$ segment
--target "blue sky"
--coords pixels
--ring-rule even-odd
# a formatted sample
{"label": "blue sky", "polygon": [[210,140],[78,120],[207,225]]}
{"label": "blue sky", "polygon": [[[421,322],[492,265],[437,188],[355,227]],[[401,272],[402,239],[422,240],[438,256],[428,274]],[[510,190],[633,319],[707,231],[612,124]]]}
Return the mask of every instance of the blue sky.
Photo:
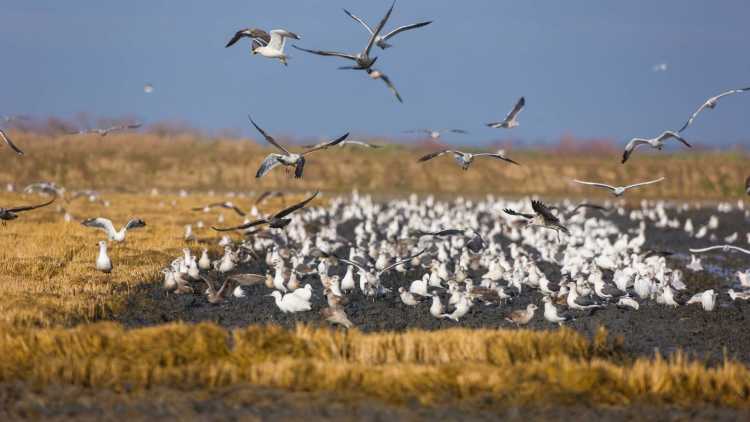
{"label": "blue sky", "polygon": [[[746,0],[662,0],[658,1],[536,0],[398,1],[388,27],[431,19],[434,24],[393,38],[395,47],[384,52],[377,50],[378,67],[390,75],[406,102],[399,105],[381,82],[368,80],[363,72],[336,70],[341,61],[290,49],[290,65],[248,54],[248,42],[225,50],[224,43],[241,27],[284,28],[302,35],[298,46],[356,52],[366,43],[366,33],[342,12],[342,6],[370,21],[378,21],[390,4],[389,0],[259,2],[255,1],[179,1],[139,0],[124,2],[34,0],[2,0],[0,19],[0,49],[3,53],[0,113],[71,117],[80,112],[98,116],[134,115],[144,121],[181,120],[206,130],[233,129],[255,136],[244,117],[251,112],[260,125],[273,134],[310,137],[333,136],[349,130],[356,134],[402,136],[402,130],[425,127],[456,127],[470,130],[469,136],[450,135],[455,142],[480,144],[492,139],[555,140],[566,134],[584,138],[603,137],[624,141],[633,136],[654,136],[664,129],[677,129],[704,99],[723,90],[750,85],[750,27],[746,20],[750,5]],[[749,139],[750,95],[730,97],[697,120],[684,136],[699,143],[735,143]],[[521,94],[528,99],[519,127],[508,133],[483,127],[483,123],[502,118]],[[141,88],[149,81],[156,90],[147,96]],[[667,63],[668,71],[654,72],[653,65]]]}

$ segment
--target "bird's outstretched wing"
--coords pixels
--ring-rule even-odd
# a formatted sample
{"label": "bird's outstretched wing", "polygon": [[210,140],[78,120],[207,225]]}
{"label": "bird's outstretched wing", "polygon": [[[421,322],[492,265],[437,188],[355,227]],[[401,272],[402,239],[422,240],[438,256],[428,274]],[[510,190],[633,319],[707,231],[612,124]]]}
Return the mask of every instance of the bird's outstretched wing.
{"label": "bird's outstretched wing", "polygon": [[417,162],[425,162],[449,152],[453,152],[450,150],[439,150],[441,151],[436,151],[425,155],[419,158]]}
{"label": "bird's outstretched wing", "polygon": [[516,117],[524,107],[525,105],[525,97],[521,96],[517,101],[512,110],[508,113],[506,117],[506,121],[509,121],[515,119]]}
{"label": "bird's outstretched wing", "polygon": [[349,17],[358,22],[372,35],[373,31],[371,27],[365,22],[360,18],[358,16],[354,15],[344,8],[343,10]]}
{"label": "bird's outstretched wing", "polygon": [[586,185],[603,188],[611,190],[612,190],[616,189],[614,187],[607,184],[602,183],[592,182],[583,181],[576,179],[573,180],[573,181],[580,184]]}
{"label": "bird's outstretched wing", "polygon": [[396,88],[395,86],[387,75],[381,73],[380,79],[382,79],[389,89],[395,96],[400,103],[403,103],[403,100]]}
{"label": "bird's outstretched wing", "polygon": [[7,209],[5,210],[12,213],[16,213],[35,209],[47,206],[53,203],[57,198],[57,196],[53,196],[51,200],[47,202],[41,204],[26,206],[21,206]]}
{"label": "bird's outstretched wing", "polygon": [[402,26],[395,29],[390,32],[382,37],[385,41],[404,31],[415,29],[429,25],[433,21],[424,21],[426,22],[421,22],[413,24],[407,25]]}
{"label": "bird's outstretched wing", "polygon": [[125,225],[125,229],[128,230],[145,227],[146,225],[145,221],[141,219],[137,218],[136,218],[129,220],[127,224]]}
{"label": "bird's outstretched wing", "polygon": [[16,146],[2,129],[0,129],[0,137],[2,137],[5,143],[12,149],[13,149],[16,154],[20,156],[24,155],[24,152]]}
{"label": "bird's outstretched wing", "polygon": [[290,154],[288,150],[275,141],[275,139],[269,135],[261,128],[254,122],[250,115],[248,115],[248,119],[264,138],[265,140],[286,154]]}
{"label": "bird's outstretched wing", "polygon": [[649,181],[632,184],[625,187],[625,189],[628,189],[637,187],[651,184],[660,182],[664,180],[666,178],[662,177],[661,178]]}
{"label": "bird's outstretched wing", "polygon": [[261,219],[254,221],[250,222],[237,226],[225,228],[221,228],[212,226],[211,228],[216,231],[220,232],[231,231],[242,230],[259,225],[268,223],[268,219]]}
{"label": "bird's outstretched wing", "polygon": [[684,144],[686,146],[690,148],[693,146],[689,143],[677,133],[670,131],[668,131],[664,133],[669,137],[673,138]]}
{"label": "bird's outstretched wing", "polygon": [[92,218],[84,220],[81,224],[85,226],[100,229],[106,232],[109,236],[113,236],[116,231],[111,220],[104,218],[98,217],[100,218]]}
{"label": "bird's outstretched wing", "polygon": [[532,208],[535,212],[543,217],[546,221],[554,223],[559,223],[559,219],[553,214],[545,204],[540,201],[536,200],[532,200]]}
{"label": "bird's outstretched wing", "polygon": [[519,163],[502,155],[494,153],[478,153],[473,155],[476,157],[485,157],[498,159],[511,163],[511,164],[520,165]]}
{"label": "bird's outstretched wing", "polygon": [[648,144],[648,141],[642,138],[633,138],[628,143],[625,148],[621,162],[623,165],[627,161],[632,153],[637,147],[641,145]]}
{"label": "bird's outstretched wing", "polygon": [[279,160],[280,155],[275,153],[271,153],[262,161],[261,165],[256,173],[256,178],[262,177],[270,171],[275,167],[281,164]]}
{"label": "bird's outstretched wing", "polygon": [[306,155],[319,150],[326,149],[330,147],[338,144],[345,140],[349,135],[349,131],[343,135],[329,142],[319,144],[303,152],[301,155]]}
{"label": "bird's outstretched wing", "polygon": [[432,236],[437,237],[448,236],[461,235],[465,232],[459,229],[447,229],[442,231],[434,232],[427,232],[419,230],[413,232],[412,235],[417,237],[428,236]]}
{"label": "bird's outstretched wing", "polygon": [[282,218],[304,207],[317,196],[319,192],[317,190],[313,195],[301,202],[293,205],[281,211],[273,216],[277,218]]}
{"label": "bird's outstretched wing", "polygon": [[358,59],[357,55],[332,51],[316,50],[307,49],[293,45],[292,47],[299,50],[318,55],[325,56],[330,56],[343,58],[355,61]]}
{"label": "bird's outstretched wing", "polygon": [[526,219],[531,219],[535,216],[532,214],[521,213],[514,210],[512,209],[506,208],[502,211],[509,215],[520,217],[522,217]]}

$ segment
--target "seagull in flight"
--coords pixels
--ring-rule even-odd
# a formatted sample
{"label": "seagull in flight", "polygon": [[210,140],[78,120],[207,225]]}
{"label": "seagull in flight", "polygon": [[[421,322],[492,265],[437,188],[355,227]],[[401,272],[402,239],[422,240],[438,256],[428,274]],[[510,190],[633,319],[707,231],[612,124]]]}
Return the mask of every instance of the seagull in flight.
{"label": "seagull in flight", "polygon": [[245,28],[237,31],[229,42],[225,46],[225,48],[231,47],[244,37],[251,38],[251,50],[253,54],[257,54],[256,49],[269,44],[271,39],[270,34],[264,30],[256,28]]}
{"label": "seagull in flight", "polygon": [[524,218],[527,222],[527,226],[537,226],[557,231],[559,237],[559,232],[570,234],[568,229],[560,223],[559,219],[555,216],[545,204],[540,201],[532,200],[531,203],[534,214],[521,213],[511,209],[507,208],[503,210],[506,214]]}
{"label": "seagull in flight", "polygon": [[348,132],[342,136],[334,140],[313,148],[307,150],[299,154],[292,153],[278,143],[254,122],[252,118],[248,116],[251,123],[259,131],[266,141],[280,150],[283,154],[275,153],[269,154],[263,161],[256,174],[256,178],[260,178],[277,166],[282,165],[295,168],[295,178],[302,178],[305,162],[304,156],[316,151],[325,149],[338,144],[347,138],[349,134]]}
{"label": "seagull in flight", "polygon": [[727,91],[715,96],[710,98],[703,103],[691,116],[683,126],[678,132],[679,133],[683,132],[688,126],[690,126],[697,116],[706,108],[710,109],[714,109],[718,104],[718,100],[726,96],[743,92],[750,91],[750,87],[745,87],[747,88],[734,89]]}
{"label": "seagull in flight", "polygon": [[281,211],[266,218],[264,218],[235,227],[223,228],[212,227],[213,230],[221,232],[227,231],[244,230],[257,225],[268,224],[270,228],[283,228],[292,222],[290,218],[283,218],[304,207],[317,196],[319,192],[316,191],[313,195],[301,202],[284,209]]}
{"label": "seagull in flight", "polygon": [[468,134],[468,132],[464,130],[460,129],[418,129],[414,130],[407,130],[402,133],[423,133],[428,135],[431,139],[436,140],[440,138],[442,134],[446,132],[462,134]]}
{"label": "seagull in flight", "polygon": [[424,162],[440,156],[447,153],[453,154],[455,162],[464,170],[468,170],[475,157],[485,157],[503,160],[512,164],[518,165],[520,164],[497,153],[469,153],[456,150],[450,150],[442,150],[427,154],[419,158],[417,162]]}
{"label": "seagull in flight", "polygon": [[[386,41],[402,32],[423,27],[429,25],[433,21],[426,21],[413,24],[401,26],[384,35],[377,35],[375,38],[375,44],[384,50],[393,46]],[[371,27],[361,18],[351,13],[347,10],[343,9],[346,14],[353,19],[361,24],[371,35],[375,34]]]}
{"label": "seagull in flight", "polygon": [[702,248],[698,249],[692,248],[688,250],[692,253],[703,253],[712,251],[716,250],[720,250],[724,252],[729,252],[730,250],[734,250],[740,252],[750,255],[750,251],[736,246],[730,245],[724,244],[726,245],[719,245]]}
{"label": "seagull in flight", "polygon": [[261,45],[256,47],[254,42],[252,50],[253,54],[259,54],[264,57],[273,59],[277,59],[286,66],[289,65],[287,61],[289,57],[284,52],[285,44],[287,38],[290,38],[299,40],[300,38],[297,34],[281,29],[275,29],[270,31],[270,41],[265,45]]}
{"label": "seagull in flight", "polygon": [[190,209],[193,211],[200,211],[209,212],[213,208],[219,207],[232,210],[236,213],[241,216],[245,216],[247,214],[231,202],[221,202],[219,203],[212,203],[207,205],[203,207],[197,207]]}
{"label": "seagull in flight", "polygon": [[519,125],[518,118],[518,114],[521,112],[525,105],[525,97],[520,97],[514,106],[512,110],[508,113],[503,121],[499,122],[494,122],[485,124],[489,127],[494,128],[504,128],[508,129],[520,126]]}
{"label": "seagull in flight", "polygon": [[21,212],[28,211],[47,206],[51,204],[56,200],[57,196],[53,196],[53,198],[49,201],[38,205],[22,206],[7,208],[0,207],[0,221],[1,219],[4,225],[6,221],[14,220],[19,217],[17,214]]}
{"label": "seagull in flight", "polygon": [[693,148],[688,142],[673,131],[665,131],[656,138],[633,138],[626,146],[621,163],[622,161],[623,165],[629,158],[635,149],[642,145],[648,145],[655,149],[662,150],[664,145],[664,141],[674,138],[690,148]]}
{"label": "seagull in flight", "polygon": [[354,54],[344,53],[332,51],[312,50],[299,47],[295,45],[293,47],[299,50],[318,55],[325,56],[332,56],[354,61],[356,65],[352,66],[339,67],[342,69],[366,70],[372,67],[378,57],[370,57],[371,50],[376,40],[390,16],[396,1],[394,1],[388,11],[371,34],[367,44],[362,52]]}
{"label": "seagull in flight", "polygon": [[379,70],[372,68],[368,68],[366,71],[369,77],[374,80],[378,80],[379,79],[383,81],[389,89],[395,96],[400,103],[404,103],[403,102],[402,98],[390,79],[386,74]]}
{"label": "seagull in flight", "polygon": [[109,133],[118,131],[131,130],[140,128],[143,125],[140,123],[134,123],[136,124],[118,125],[113,126],[106,128],[96,128],[92,129],[82,130],[78,132],[70,133],[73,134],[97,134],[103,137],[107,136]]}
{"label": "seagull in flight", "polygon": [[661,178],[645,182],[638,183],[625,186],[611,186],[606,184],[600,183],[581,181],[574,178],[574,182],[581,184],[593,186],[603,188],[610,190],[615,197],[620,197],[629,189],[646,185],[657,183],[662,181],[666,178],[662,177]]}
{"label": "seagull in flight", "polygon": [[129,220],[130,221],[117,232],[111,220],[106,218],[98,217],[100,218],[92,218],[84,220],[81,224],[87,227],[96,228],[102,230],[107,234],[108,240],[118,242],[122,242],[125,240],[126,232],[129,230],[145,227],[146,223],[142,219],[136,218]]}
{"label": "seagull in flight", "polygon": [[22,156],[24,155],[24,152],[17,147],[2,129],[0,129],[0,137],[2,137],[3,141],[14,151],[15,151],[17,155]]}

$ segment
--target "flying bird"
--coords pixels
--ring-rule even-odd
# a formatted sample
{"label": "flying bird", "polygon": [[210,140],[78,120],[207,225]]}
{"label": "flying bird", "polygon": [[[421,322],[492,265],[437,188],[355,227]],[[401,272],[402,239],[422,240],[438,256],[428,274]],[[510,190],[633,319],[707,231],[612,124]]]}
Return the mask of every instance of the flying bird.
{"label": "flying bird", "polygon": [[352,66],[339,67],[342,69],[366,70],[372,67],[378,57],[371,57],[370,54],[372,48],[376,40],[390,16],[395,4],[395,0],[388,11],[371,34],[367,44],[363,50],[359,53],[354,54],[331,51],[313,50],[302,48],[295,45],[293,47],[299,50],[318,55],[325,56],[332,56],[354,61],[356,65]]}
{"label": "flying bird", "polygon": [[190,209],[193,211],[200,211],[209,212],[213,208],[219,207],[232,210],[236,213],[241,216],[245,216],[247,214],[231,202],[221,202],[219,203],[212,203],[207,205],[203,207],[197,207]]}
{"label": "flying bird", "polygon": [[503,121],[499,122],[494,122],[485,124],[489,127],[494,128],[504,128],[508,129],[513,128],[519,126],[518,118],[518,114],[521,112],[525,105],[525,97],[520,97],[514,106],[512,110],[508,113]]}
{"label": "flying bird", "polygon": [[403,102],[402,98],[388,76],[381,71],[369,67],[366,71],[369,77],[374,80],[378,80],[379,79],[383,81],[389,89],[395,96],[400,103],[404,103]]}
{"label": "flying bird", "polygon": [[[402,32],[423,27],[429,25],[433,21],[426,21],[413,24],[401,26],[384,35],[376,35],[375,40],[375,44],[384,50],[393,46],[386,41]],[[351,13],[345,9],[343,9],[346,14],[353,19],[361,24],[371,35],[375,34],[371,27],[361,18]]]}
{"label": "flying bird", "polygon": [[663,181],[666,178],[662,177],[661,178],[645,182],[638,183],[625,186],[611,186],[606,184],[600,183],[581,181],[574,178],[574,182],[581,184],[603,188],[610,190],[615,197],[620,197],[629,189],[646,185],[652,184]]}
{"label": "flying bird", "polygon": [[83,130],[76,132],[70,134],[97,134],[103,137],[107,136],[109,133],[118,131],[131,130],[140,128],[143,125],[140,123],[134,123],[136,124],[118,125],[113,126],[106,128],[98,128]]}
{"label": "flying bird", "polygon": [[257,54],[256,49],[260,47],[268,45],[271,39],[270,34],[264,30],[256,28],[245,28],[236,32],[232,38],[225,46],[225,49],[233,45],[243,38],[247,37],[251,39],[251,50],[253,54]]}
{"label": "flying bird", "polygon": [[683,132],[688,126],[690,126],[697,116],[706,108],[710,109],[714,109],[718,104],[718,100],[726,96],[743,92],[750,91],[750,87],[745,87],[747,88],[734,89],[724,92],[716,96],[710,98],[703,103],[690,117],[687,121],[678,132],[679,133]]}
{"label": "flying bird", "polygon": [[255,40],[253,43],[252,50],[253,54],[259,54],[264,57],[273,59],[277,59],[286,66],[289,65],[287,61],[289,57],[284,52],[286,39],[290,38],[299,40],[300,38],[297,34],[281,29],[275,29],[270,31],[270,40],[264,45],[256,45]]}
{"label": "flying bird", "polygon": [[545,204],[540,201],[532,200],[531,203],[534,214],[521,213],[511,209],[507,208],[503,210],[505,213],[510,215],[524,218],[527,222],[527,226],[538,226],[557,231],[559,236],[559,232],[570,234],[568,229],[560,223],[559,219],[555,216]]}
{"label": "flying bird", "polygon": [[349,134],[348,132],[342,136],[334,140],[314,148],[308,149],[300,154],[292,153],[278,143],[254,122],[250,116],[248,116],[251,123],[259,131],[266,141],[280,150],[283,154],[275,153],[269,154],[263,161],[256,174],[256,178],[262,177],[275,167],[281,164],[282,165],[295,168],[295,178],[302,178],[305,162],[304,156],[316,151],[325,149],[338,144],[347,138]]}
{"label": "flying bird", "polygon": [[5,221],[13,220],[18,218],[18,213],[28,211],[47,206],[51,204],[56,200],[57,196],[55,196],[49,201],[41,204],[35,205],[25,206],[21,206],[9,208],[4,208],[0,207],[0,219],[5,225]]}
{"label": "flying bird", "polygon": [[402,133],[423,133],[428,135],[431,139],[436,140],[440,138],[442,134],[446,132],[462,134],[468,134],[468,132],[464,130],[460,129],[418,129],[414,130],[407,130]]}
{"label": "flying bird", "polygon": [[730,250],[734,250],[740,252],[750,255],[750,251],[736,246],[730,245],[724,244],[726,245],[719,245],[702,248],[698,249],[694,248],[688,249],[692,253],[703,253],[712,251],[716,250],[720,250],[724,252],[729,252]]}
{"label": "flying bird", "polygon": [[301,202],[284,209],[281,211],[266,218],[264,218],[235,227],[223,228],[212,227],[213,230],[221,232],[226,231],[244,230],[257,225],[267,224],[272,228],[283,228],[291,222],[291,218],[283,218],[304,207],[318,195],[317,190],[313,195]]}
{"label": "flying bird", "polygon": [[121,242],[125,240],[126,232],[129,230],[145,227],[147,225],[143,220],[136,218],[129,220],[127,224],[118,231],[115,228],[111,220],[106,218],[98,217],[100,218],[91,218],[84,220],[81,224],[87,227],[96,228],[102,230],[107,234],[108,240],[117,242]]}
{"label": "flying bird", "polygon": [[499,159],[516,165],[520,164],[497,153],[469,153],[456,150],[442,150],[427,154],[419,158],[417,162],[424,162],[440,156],[447,153],[453,154],[455,162],[464,170],[468,170],[475,157],[485,157]]}
{"label": "flying bird", "polygon": [[688,142],[673,131],[665,131],[656,138],[633,138],[626,146],[621,163],[622,161],[623,165],[629,158],[635,149],[642,145],[648,145],[655,149],[662,150],[664,145],[664,141],[674,138],[682,143],[686,146],[692,148],[692,147]]}
{"label": "flying bird", "polygon": [[24,155],[24,152],[15,145],[5,132],[1,129],[0,130],[0,137],[2,137],[4,142],[18,155],[20,156]]}

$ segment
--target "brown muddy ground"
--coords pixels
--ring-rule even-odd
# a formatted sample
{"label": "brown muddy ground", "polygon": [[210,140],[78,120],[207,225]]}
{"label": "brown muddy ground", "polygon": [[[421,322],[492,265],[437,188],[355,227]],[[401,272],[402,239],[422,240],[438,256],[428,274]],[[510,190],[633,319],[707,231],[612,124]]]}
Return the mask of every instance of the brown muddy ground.
{"label": "brown muddy ground", "polygon": [[121,395],[109,390],[94,391],[66,386],[48,386],[41,390],[20,384],[0,384],[0,420],[91,421],[116,420],[140,421],[175,420],[225,421],[229,420],[260,421],[272,420],[277,421],[321,420],[330,421],[393,421],[398,420],[421,421],[485,421],[496,420],[523,421],[576,420],[580,422],[619,421],[726,421],[749,420],[749,411],[708,407],[690,409],[665,406],[640,405],[627,407],[547,406],[541,407],[514,407],[500,406],[487,397],[479,397],[469,403],[447,403],[437,406],[422,406],[414,402],[392,405],[357,396],[342,397],[324,393],[300,393],[248,386],[238,386],[202,392],[188,392],[158,387],[143,393]]}

